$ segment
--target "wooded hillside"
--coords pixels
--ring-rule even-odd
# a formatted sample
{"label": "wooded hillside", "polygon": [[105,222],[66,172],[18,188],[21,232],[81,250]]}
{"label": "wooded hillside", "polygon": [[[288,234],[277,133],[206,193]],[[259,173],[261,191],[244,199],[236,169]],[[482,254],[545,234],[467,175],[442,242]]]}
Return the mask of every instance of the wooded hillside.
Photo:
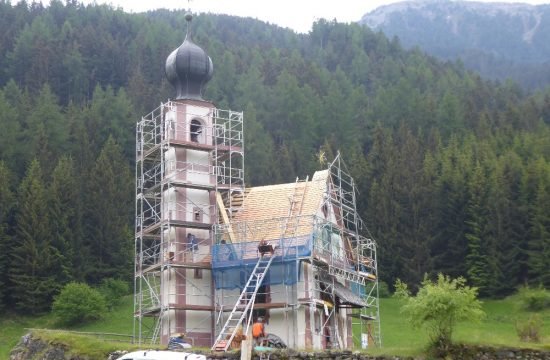
{"label": "wooded hillside", "polygon": [[550,8],[548,4],[534,5],[518,2],[447,1],[435,0],[407,0],[382,6],[364,15],[360,22],[369,26],[376,31],[381,31],[390,38],[397,36],[405,48],[418,47],[427,53],[443,59],[460,59],[467,68],[475,71],[490,79],[512,79],[528,90],[547,87],[550,80],[550,44],[547,40],[550,36]]}
{"label": "wooded hillside", "polygon": [[[379,247],[379,273],[388,284],[398,277],[409,283],[418,283],[425,273],[443,272],[452,276],[463,275],[486,296],[504,296],[523,283],[550,285],[550,92],[526,96],[513,83],[502,85],[485,81],[456,64],[440,62],[417,51],[405,51],[398,43],[360,26],[319,21],[306,36],[254,20],[217,15],[200,15],[193,20],[193,40],[207,51],[214,63],[214,76],[205,93],[218,107],[245,111],[246,171],[247,186],[290,181],[324,167],[317,159],[321,150],[329,160],[337,150],[342,151],[350,171],[358,183],[360,212]],[[48,311],[52,297],[71,279],[97,284],[104,277],[132,278],[133,261],[135,122],[174,93],[164,76],[164,60],[184,39],[185,13],[161,10],[145,14],[127,14],[112,7],[55,1],[49,6],[2,0],[0,4],[0,270],[0,304],[28,313]]]}

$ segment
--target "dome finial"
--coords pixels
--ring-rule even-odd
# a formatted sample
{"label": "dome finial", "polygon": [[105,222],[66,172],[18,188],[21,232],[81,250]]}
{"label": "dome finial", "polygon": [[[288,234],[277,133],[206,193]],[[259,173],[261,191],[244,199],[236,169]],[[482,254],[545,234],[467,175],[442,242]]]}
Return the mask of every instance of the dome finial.
{"label": "dome finial", "polygon": [[187,0],[188,4],[188,8],[186,13],[184,17],[187,23],[186,35],[185,39],[187,39],[189,37],[190,40],[191,38],[191,24],[193,17],[191,10],[191,4],[190,6],[191,0]]}
{"label": "dome finial", "polygon": [[187,38],[191,39],[191,24],[193,17],[191,12],[189,10],[185,15],[185,19],[187,23],[187,28],[186,37],[184,38],[188,39]]}
{"label": "dome finial", "polygon": [[203,100],[202,96],[206,83],[212,78],[213,70],[212,62],[210,58],[203,49],[192,42],[191,35],[191,28],[192,14],[189,12],[185,14],[185,19],[187,23],[187,32],[183,43],[168,56],[165,67],[165,72],[168,80],[176,89],[176,99],[180,100],[184,99]]}

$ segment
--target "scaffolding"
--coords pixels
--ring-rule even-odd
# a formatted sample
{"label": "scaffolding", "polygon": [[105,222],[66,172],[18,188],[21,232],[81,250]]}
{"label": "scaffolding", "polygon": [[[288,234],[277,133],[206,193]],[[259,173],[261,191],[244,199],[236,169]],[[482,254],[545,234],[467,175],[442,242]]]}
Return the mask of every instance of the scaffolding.
{"label": "scaffolding", "polygon": [[[174,234],[178,228],[195,229],[210,231],[213,224],[218,221],[218,208],[224,207],[223,222],[229,222],[239,203],[237,199],[244,193],[243,113],[205,106],[200,114],[189,113],[189,107],[181,111],[182,103],[168,101],[142,118],[136,125],[135,273],[134,282],[134,336],[139,344],[145,342],[158,343],[161,328],[168,325],[162,323],[166,312],[184,310],[177,302],[169,302],[165,298],[176,298],[180,295],[190,296],[194,294],[212,297],[207,287],[195,283],[186,277],[186,269],[211,271],[210,255],[212,242],[210,238],[197,239],[190,245],[186,239],[178,239]],[[176,192],[181,188],[202,190],[217,194],[223,199],[223,206],[210,202],[195,202],[191,200],[169,204],[166,197],[172,190]],[[208,162],[178,161],[172,155],[175,149],[193,150],[202,154],[208,154]],[[177,285],[173,293],[168,293],[167,279],[170,272],[184,279],[191,287],[183,295]],[[179,116],[190,118],[209,118],[207,126],[182,123],[174,120]],[[184,309],[209,312],[213,310],[210,306],[188,305]],[[203,181],[192,181],[193,177],[207,179]]]}
{"label": "scaffolding", "polygon": [[[181,116],[210,118],[207,127],[174,121],[181,111],[179,102],[166,102],[143,118],[136,125],[136,169],[134,335],[138,343],[159,343],[162,328],[171,328],[166,322],[168,312],[193,311],[204,317],[203,323],[214,323],[215,334],[207,339],[193,338],[190,342],[211,343],[221,332],[231,313],[243,299],[243,291],[261,257],[257,250],[260,242],[266,240],[277,249],[261,286],[255,289],[255,295],[267,301],[254,302],[243,318],[249,323],[252,317],[271,309],[282,312],[287,328],[299,329],[297,309],[306,307],[313,318],[320,310],[324,315],[314,330],[325,337],[323,348],[344,348],[351,341],[342,337],[337,316],[341,309],[352,308],[345,313],[353,318],[354,333],[366,338],[369,344],[381,345],[378,297],[378,274],[375,241],[362,235],[366,230],[356,210],[356,187],[339,154],[325,171],[323,193],[319,195],[318,212],[303,214],[304,199],[309,193],[311,184],[319,179],[295,181],[285,216],[274,216],[264,219],[239,220],[247,210],[242,204],[246,196],[244,178],[243,113],[206,107],[207,113],[190,114],[188,107]],[[209,192],[208,201],[198,201],[187,197],[171,204],[166,195],[183,188]],[[179,162],[174,154],[177,149],[190,150],[208,156],[208,161],[194,162],[192,155]],[[207,232],[209,236],[192,240],[179,238],[175,233],[181,228]],[[310,290],[299,287],[306,266],[315,275]],[[195,280],[188,275],[192,269],[197,275],[204,271],[212,272],[213,284]],[[210,299],[210,304],[186,300],[184,306],[175,299],[184,296],[187,300],[195,296]],[[186,287],[180,288],[177,282],[168,287],[170,276],[184,279]],[[334,216],[328,221],[323,212],[331,212]],[[306,336],[305,330],[296,330],[298,336]],[[280,293],[273,293],[271,286],[278,286]],[[286,342],[291,346],[295,340],[287,336]],[[357,338],[352,341],[357,344],[366,340]],[[206,181],[191,181],[201,177]]]}
{"label": "scaffolding", "polygon": [[[278,309],[283,311],[287,328],[287,344],[294,346],[290,328],[297,328],[296,309],[304,304],[312,311],[318,308],[322,309],[326,316],[316,331],[326,336],[325,348],[343,348],[347,346],[339,331],[337,312],[344,308],[354,308],[349,315],[353,318],[352,327],[361,338],[353,338],[352,343],[365,345],[366,341],[381,347],[380,319],[378,297],[378,276],[375,241],[360,235],[366,229],[356,210],[356,190],[353,180],[345,170],[339,154],[328,168],[328,174],[321,209],[322,213],[332,208],[335,216],[331,221],[317,214],[301,215],[304,194],[307,190],[307,178],[301,190],[296,186],[293,194],[289,197],[290,205],[289,216],[257,220],[235,221],[230,224],[219,224],[215,226],[216,244],[212,250],[212,266],[216,291],[216,303],[217,311],[216,322],[218,341],[227,334],[227,346],[231,339],[231,332],[227,330],[232,315],[239,306],[247,287],[247,280],[254,276],[256,265],[262,260],[257,248],[264,240],[276,248],[270,268],[263,281],[265,287],[279,286],[280,294],[276,294],[271,290],[266,290],[266,295],[279,300],[262,303],[254,303],[254,310]],[[307,264],[315,275],[311,291],[296,288],[296,284],[303,280],[301,274],[303,264]],[[243,324],[233,324],[233,330],[250,322],[254,312],[240,316]]]}

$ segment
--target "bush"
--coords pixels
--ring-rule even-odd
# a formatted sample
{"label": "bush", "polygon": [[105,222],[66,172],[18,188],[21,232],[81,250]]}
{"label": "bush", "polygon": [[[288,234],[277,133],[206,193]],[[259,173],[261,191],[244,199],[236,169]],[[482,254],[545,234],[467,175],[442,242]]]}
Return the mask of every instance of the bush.
{"label": "bush", "polygon": [[109,278],[105,278],[102,282],[99,288],[100,293],[102,294],[105,299],[108,309],[112,310],[114,306],[118,305],[122,297],[129,294],[129,287],[127,282],[117,279]]}
{"label": "bush", "polygon": [[523,309],[529,311],[540,311],[546,308],[550,308],[550,291],[547,290],[540,286],[537,288],[529,288],[528,286],[524,286],[519,289],[518,294],[519,301]]}
{"label": "bush", "polygon": [[519,338],[522,341],[540,342],[541,333],[543,326],[543,322],[542,317],[538,314],[533,314],[525,321],[518,321],[516,324],[516,330]]}
{"label": "bush", "polygon": [[85,322],[99,319],[106,310],[106,305],[104,297],[96,290],[83,283],[77,283],[73,282],[66,285],[55,299],[52,308],[53,314],[63,323],[68,324],[72,324]]}
{"label": "bush", "polygon": [[397,279],[395,296],[407,300],[401,311],[408,315],[410,323],[415,327],[423,327],[427,328],[432,342],[431,347],[438,352],[437,356],[444,354],[448,351],[451,344],[452,332],[457,322],[464,321],[477,322],[485,315],[481,308],[481,303],[477,298],[477,288],[468,287],[464,278],[452,279],[439,273],[437,281],[432,282],[426,275],[416,296],[411,296],[406,284]]}

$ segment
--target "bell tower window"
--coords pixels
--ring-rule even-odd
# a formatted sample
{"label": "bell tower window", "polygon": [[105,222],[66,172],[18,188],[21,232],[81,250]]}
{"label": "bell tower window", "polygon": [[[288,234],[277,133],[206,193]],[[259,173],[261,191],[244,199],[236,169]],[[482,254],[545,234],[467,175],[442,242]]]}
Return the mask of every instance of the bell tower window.
{"label": "bell tower window", "polygon": [[202,135],[203,127],[200,121],[195,119],[194,118],[191,122],[190,127],[190,141],[198,143],[202,141]]}

